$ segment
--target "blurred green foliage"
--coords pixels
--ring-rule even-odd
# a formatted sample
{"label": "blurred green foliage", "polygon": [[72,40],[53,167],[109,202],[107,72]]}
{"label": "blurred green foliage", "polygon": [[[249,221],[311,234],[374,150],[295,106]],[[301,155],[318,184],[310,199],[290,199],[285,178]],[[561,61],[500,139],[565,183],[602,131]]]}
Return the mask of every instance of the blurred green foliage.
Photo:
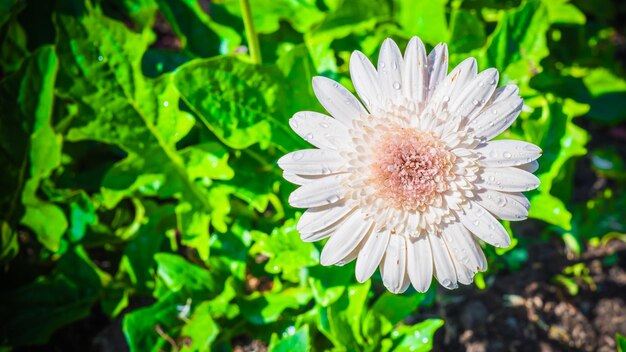
{"label": "blurred green foliage", "polygon": [[[513,246],[507,249],[486,249],[491,269],[477,278],[477,285],[483,290],[502,272],[518,269],[528,258],[527,246],[560,238],[572,252],[579,253],[586,242],[626,233],[623,147],[603,144],[589,151],[590,132],[576,123],[604,130],[622,127],[626,119],[626,83],[618,47],[624,43],[624,30],[611,27],[619,2],[579,0],[448,0],[251,0],[265,66],[253,65],[246,54],[246,41],[239,0],[98,0],[38,1],[0,0],[0,112],[0,227],[2,242],[1,346],[16,347],[45,343],[62,327],[90,316],[121,317],[124,336],[131,351],[228,351],[250,337],[265,342],[271,351],[425,351],[431,349],[434,332],[445,323],[437,318],[415,323],[410,317],[436,302],[435,288],[423,295],[412,291],[398,297],[384,291],[378,277],[361,285],[355,282],[353,264],[330,268],[318,266],[320,244],[302,243],[294,226],[299,213],[287,206],[286,199],[293,186],[283,181],[275,162],[283,153],[307,146],[287,127],[290,116],[300,110],[324,111],[313,96],[310,83],[314,75],[330,76],[349,87],[348,58],[355,48],[374,59],[384,38],[393,37],[403,48],[411,37],[418,34],[430,48],[443,40],[449,42],[451,64],[474,55],[482,68],[498,67],[503,82],[519,84],[526,106],[520,118],[503,137],[531,141],[544,149],[538,172],[542,186],[531,194],[530,230],[520,237],[512,226]],[[571,287],[572,277],[584,277],[583,267],[556,278]],[[591,193],[594,177],[608,183],[601,192]],[[589,154],[590,166],[576,162]]]}

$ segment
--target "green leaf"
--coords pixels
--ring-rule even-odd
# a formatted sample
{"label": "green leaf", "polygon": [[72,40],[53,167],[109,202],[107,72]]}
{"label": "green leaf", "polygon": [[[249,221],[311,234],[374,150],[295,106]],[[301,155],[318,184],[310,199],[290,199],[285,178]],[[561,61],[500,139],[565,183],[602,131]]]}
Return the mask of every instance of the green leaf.
{"label": "green leaf", "polygon": [[271,352],[306,352],[310,351],[309,332],[308,326],[306,325],[291,334],[284,334],[282,338],[278,339],[278,335],[274,334],[272,336],[268,349]]}
{"label": "green leaf", "polygon": [[394,0],[394,16],[396,20],[407,35],[409,37],[416,35],[420,37],[424,42],[431,45],[435,45],[441,42],[447,42],[450,38],[446,17],[446,6],[447,0]]}
{"label": "green leaf", "polygon": [[[317,8],[315,0],[256,0],[250,2],[255,28],[259,33],[271,33],[277,31],[280,25],[280,21],[288,21],[298,32],[305,32],[318,23],[325,17],[324,13]],[[225,0],[215,4],[224,6],[227,11],[241,19],[241,6],[239,0]]]}
{"label": "green leaf", "polygon": [[[146,190],[163,198],[176,198],[181,200],[176,209],[184,244],[197,245],[199,239],[208,240],[208,228],[212,206],[207,193],[192,181],[185,168],[182,156],[176,150],[175,143],[185,136],[191,127],[189,116],[178,109],[178,94],[173,85],[172,76],[165,75],[156,80],[147,79],[141,74],[140,65],[141,57],[152,38],[151,32],[133,33],[125,25],[107,18],[88,6],[86,14],[79,18],[58,14],[55,21],[58,33],[57,41],[61,60],[65,63],[60,69],[59,92],[77,103],[79,111],[68,133],[68,139],[75,141],[89,140],[116,145],[127,153],[127,157],[109,170],[102,183],[102,188],[118,194],[106,205],[113,207],[121,198]],[[208,256],[207,248],[199,248],[202,257]]]}
{"label": "green leaf", "polygon": [[485,44],[486,38],[485,30],[479,14],[475,10],[456,9],[452,14],[450,28],[451,34],[451,38],[449,42],[450,52],[456,53],[463,52],[467,52],[481,47]]}
{"label": "green leaf", "polygon": [[183,327],[180,336],[183,341],[190,341],[190,344],[185,344],[179,351],[190,351],[199,352],[211,350],[211,345],[215,340],[219,333],[219,327],[214,321],[211,314],[212,312],[212,302],[203,302],[195,309],[193,314]]}
{"label": "green leaf", "polygon": [[[509,74],[513,79],[531,76],[542,59],[547,56],[549,52],[546,43],[546,34],[549,28],[548,15],[543,3],[538,0],[528,0],[518,8],[506,11],[500,20],[495,30],[489,38],[486,50],[485,60],[479,60],[482,67],[495,67],[501,71],[501,78],[507,80]],[[511,75],[506,71],[511,67]]]}
{"label": "green leaf", "polygon": [[283,311],[289,308],[294,309],[302,307],[311,300],[312,296],[310,290],[303,288],[289,288],[280,292],[274,293],[268,293],[262,294],[258,292],[239,300],[241,311],[248,321],[255,325],[262,325],[278,321]]}
{"label": "green leaf", "polygon": [[392,351],[397,352],[404,352],[415,351],[422,352],[431,351],[433,347],[433,338],[434,334],[440,327],[444,325],[444,321],[440,319],[428,319],[420,323],[411,326],[401,325],[398,327],[391,333],[391,337],[394,343],[394,347]]}
{"label": "green leaf", "polygon": [[198,115],[204,124],[223,142],[231,148],[244,149],[258,142],[262,149],[267,148],[271,140],[275,141],[276,146],[283,151],[290,150],[301,143],[288,128],[287,121],[290,116],[285,116],[284,102],[286,93],[281,82],[282,77],[277,70],[258,67],[231,57],[221,57],[205,60],[195,60],[177,69],[175,83],[184,100]]}
{"label": "green leaf", "polygon": [[199,292],[210,293],[215,291],[216,287],[212,274],[207,270],[189,262],[183,258],[177,255],[165,253],[159,253],[154,256],[157,263],[157,273],[158,279],[154,294],[157,298],[165,296],[167,292],[175,292],[183,290],[187,292]]}
{"label": "green leaf", "polygon": [[590,95],[589,100],[583,100],[581,101],[590,104],[591,108],[588,115],[592,119],[603,122],[613,124],[626,120],[626,80],[617,76],[604,68],[592,69],[584,75],[583,80],[585,86],[588,90]]}
{"label": "green leaf", "polygon": [[406,295],[398,295],[386,292],[378,298],[372,307],[367,313],[364,322],[365,337],[383,336],[387,335],[398,322],[418,308],[420,304],[425,298],[427,294],[417,293]]}
{"label": "green leaf", "polygon": [[318,264],[319,253],[312,243],[303,242],[296,228],[296,221],[290,218],[281,228],[275,228],[269,236],[261,232],[257,231],[252,231],[252,237],[256,243],[250,249],[250,254],[262,254],[270,258],[265,265],[265,270],[269,273],[273,274],[282,273],[282,277],[287,280],[294,282],[298,282],[300,278],[300,273],[303,268],[312,266]]}
{"label": "green leaf", "polygon": [[61,163],[61,139],[55,133],[50,124],[58,64],[58,58],[51,46],[44,46],[33,54],[22,66],[19,71],[0,82],[0,108],[4,113],[0,125],[0,163],[6,171],[0,180],[0,204],[5,222],[14,227],[17,221],[33,230],[39,241],[52,251],[59,251],[59,242],[67,227],[67,221],[63,212],[59,207],[40,198],[37,193],[41,180],[47,178]]}
{"label": "green leaf", "polygon": [[370,286],[370,280],[363,284],[348,286],[341,298],[326,308],[320,308],[319,330],[338,348],[343,348],[349,350],[359,350],[360,346],[365,344],[364,338],[362,334],[362,321],[367,302]]}
{"label": "green leaf", "polygon": [[616,342],[618,350],[618,352],[625,352],[626,350],[626,337],[623,335],[619,333],[617,333],[616,336]]}

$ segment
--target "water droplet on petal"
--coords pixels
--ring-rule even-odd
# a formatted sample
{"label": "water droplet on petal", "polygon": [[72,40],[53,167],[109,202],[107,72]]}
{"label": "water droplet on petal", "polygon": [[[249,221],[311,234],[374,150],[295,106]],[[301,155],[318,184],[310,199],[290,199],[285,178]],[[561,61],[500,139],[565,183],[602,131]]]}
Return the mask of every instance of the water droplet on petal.
{"label": "water droplet on petal", "polygon": [[294,153],[293,152],[292,159],[295,160],[301,160],[303,158],[304,154],[302,152],[298,151]]}
{"label": "water droplet on petal", "polygon": [[340,198],[336,195],[332,195],[330,196],[326,199],[329,204],[331,204],[337,202],[339,199]]}
{"label": "water droplet on petal", "polygon": [[479,101],[475,99],[472,101],[472,105],[473,103],[476,107],[477,106],[479,105]]}
{"label": "water droplet on petal", "polygon": [[383,61],[379,62],[379,67],[382,68],[380,69],[385,68],[385,62],[381,62]]}
{"label": "water droplet on petal", "polygon": [[320,123],[320,126],[323,128],[328,128],[329,126],[329,124],[325,123]]}
{"label": "water droplet on petal", "polygon": [[399,90],[401,88],[401,84],[398,82],[394,82],[393,84],[393,88],[397,90]]}
{"label": "water droplet on petal", "polygon": [[304,139],[308,141],[310,141],[310,140],[314,139],[314,135],[312,133],[308,133],[305,137]]}
{"label": "water droplet on petal", "polygon": [[503,155],[506,159],[507,157],[507,159],[512,157],[512,154],[509,152],[504,152]]}

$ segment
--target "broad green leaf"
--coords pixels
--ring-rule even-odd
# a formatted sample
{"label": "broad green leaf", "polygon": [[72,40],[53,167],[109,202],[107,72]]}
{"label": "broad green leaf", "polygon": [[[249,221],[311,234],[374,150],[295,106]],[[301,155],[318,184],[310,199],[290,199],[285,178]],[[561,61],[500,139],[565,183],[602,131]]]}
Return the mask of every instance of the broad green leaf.
{"label": "broad green leaf", "polygon": [[291,334],[288,333],[284,334],[282,338],[279,338],[277,334],[273,334],[268,349],[271,352],[306,352],[310,351],[309,330],[306,325]]}
{"label": "broad green leaf", "polygon": [[[363,284],[347,286],[345,291],[341,298],[328,307],[320,308],[319,330],[331,340],[335,347],[350,350],[359,350],[360,346],[365,344],[364,338],[362,332],[362,323],[364,312],[366,308],[370,286],[370,280]],[[368,338],[373,338],[369,335]]]}
{"label": "broad green leaf", "polygon": [[555,24],[578,25],[584,25],[586,22],[586,18],[583,12],[574,5],[570,3],[570,0],[542,0],[546,7],[549,19],[551,23]]}
{"label": "broad green leaf", "polygon": [[447,0],[393,0],[394,10],[394,17],[408,37],[416,35],[420,37],[424,42],[434,46],[441,42],[447,42],[450,38],[446,17],[446,6]]}
{"label": "broad green leaf", "polygon": [[19,71],[0,82],[0,109],[4,112],[0,125],[0,163],[5,171],[0,179],[0,205],[4,219],[12,228],[18,222],[30,228],[44,246],[53,251],[60,250],[59,242],[67,227],[67,221],[63,212],[59,207],[41,198],[37,193],[41,180],[47,178],[61,163],[61,139],[55,133],[50,124],[54,97],[54,89],[58,66],[58,59],[52,47],[46,46],[37,51],[24,63]]}
{"label": "broad green leaf", "polygon": [[189,341],[190,343],[183,346],[179,351],[190,351],[199,352],[211,350],[211,345],[218,335],[219,331],[219,327],[214,321],[211,314],[212,310],[212,302],[204,302],[198,305],[191,316],[181,330],[180,337],[183,341]]}
{"label": "broad green leaf", "polygon": [[368,310],[364,321],[364,330],[366,338],[373,337],[377,335],[384,336],[389,333],[396,324],[419,307],[421,301],[425,300],[426,294],[418,293],[414,293],[406,295],[396,295],[385,291],[376,301],[370,310]]}
{"label": "broad green leaf", "polygon": [[333,267],[315,266],[309,269],[309,275],[308,282],[310,286],[316,302],[323,307],[327,307],[339,299],[345,291],[348,284],[354,275],[354,265],[347,265],[342,267]]}
{"label": "broad green leaf", "polygon": [[197,292],[212,293],[216,288],[216,284],[211,273],[207,270],[189,262],[182,257],[174,254],[163,253],[159,253],[154,256],[157,263],[157,273],[158,279],[154,294],[156,298],[163,297],[168,292],[175,292],[183,290],[189,292]]}
{"label": "broad green leaf", "polygon": [[458,9],[452,12],[450,28],[451,38],[449,42],[450,52],[458,53],[461,52],[467,52],[481,47],[485,44],[486,38],[485,29],[478,12],[472,10]]}
{"label": "broad green leaf", "polygon": [[591,109],[588,116],[595,120],[613,124],[626,120],[626,85],[626,80],[618,76],[603,68],[599,68],[590,71],[583,77],[583,81],[590,94],[590,101],[582,101],[591,105]]}
{"label": "broad green leaf", "polygon": [[282,75],[277,70],[258,67],[244,62],[232,57],[219,57],[206,60],[195,60],[178,69],[175,76],[175,83],[182,97],[208,128],[222,141],[231,148],[244,149],[258,142],[263,150],[273,141],[278,148],[284,151],[290,150],[301,143],[288,127],[287,120],[292,116],[287,116],[284,108],[286,92],[282,81]]}
{"label": "broad green leaf", "polygon": [[479,60],[481,67],[494,67],[500,70],[502,78],[506,80],[513,79],[519,79],[532,76],[537,70],[539,63],[549,53],[546,43],[546,34],[549,28],[548,15],[543,3],[538,0],[528,0],[518,8],[506,11],[500,20],[495,30],[489,37],[484,59]]}
{"label": "broad green leaf", "polygon": [[420,323],[411,326],[401,325],[396,328],[391,334],[391,338],[394,343],[394,347],[391,351],[398,352],[410,352],[415,351],[422,352],[431,351],[433,347],[433,337],[435,333],[444,323],[444,321],[440,319],[428,319]]}
{"label": "broad green leaf", "polygon": [[285,310],[290,308],[293,309],[301,308],[311,300],[312,296],[309,290],[304,288],[289,288],[279,292],[274,293],[272,292],[263,294],[256,292],[249,296],[240,299],[239,304],[242,313],[249,322],[255,325],[263,325],[278,321]]}
{"label": "broad green leaf", "polygon": [[265,265],[265,269],[268,273],[275,274],[282,273],[282,277],[287,280],[294,282],[298,282],[300,278],[300,273],[303,268],[318,265],[319,253],[313,244],[302,241],[296,227],[296,221],[290,218],[282,227],[274,229],[270,235],[257,231],[252,231],[252,237],[255,242],[250,249],[250,254],[262,254],[270,258]]}
{"label": "broad green leaf", "polygon": [[[92,140],[118,146],[127,153],[127,157],[112,168],[103,180],[102,188],[122,192],[124,197],[136,192],[146,185],[146,175],[158,175],[149,184],[160,197],[182,199],[176,209],[184,243],[194,243],[199,238],[208,238],[208,227],[212,208],[207,193],[190,179],[181,156],[176,150],[175,143],[186,134],[190,127],[188,116],[178,110],[178,92],[173,88],[171,76],[163,76],[157,80],[146,79],[140,71],[140,59],[152,38],[150,32],[133,33],[122,24],[104,17],[99,11],[88,6],[86,14],[80,18],[64,15],[56,15],[58,51],[63,64],[60,71],[59,92],[77,103],[79,111],[68,134],[68,139],[73,141]],[[203,256],[208,256],[208,251],[200,249]]]}
{"label": "broad green leaf", "polygon": [[[325,18],[325,14],[317,6],[315,0],[256,0],[250,2],[253,19],[256,30],[260,33],[271,33],[277,31],[280,25],[280,21],[288,21],[298,32],[305,32]],[[242,17],[241,10],[241,3],[237,0],[225,0],[215,3],[219,6],[224,6],[227,11],[240,18]]]}
{"label": "broad green leaf", "polygon": [[619,333],[617,333],[616,336],[616,341],[617,347],[619,352],[623,352],[626,351],[626,337],[623,335]]}

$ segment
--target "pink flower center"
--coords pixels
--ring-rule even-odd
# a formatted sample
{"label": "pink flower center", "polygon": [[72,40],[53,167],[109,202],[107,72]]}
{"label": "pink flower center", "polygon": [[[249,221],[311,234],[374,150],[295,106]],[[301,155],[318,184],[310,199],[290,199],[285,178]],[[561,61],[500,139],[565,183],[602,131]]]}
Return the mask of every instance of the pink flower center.
{"label": "pink flower center", "polygon": [[403,209],[424,211],[426,207],[434,202],[441,202],[441,193],[448,189],[447,177],[453,164],[453,154],[447,151],[443,142],[429,133],[417,132],[404,129],[397,129],[391,133],[386,134],[379,143],[372,168],[372,180],[377,189],[380,196],[391,201],[394,207]]}

